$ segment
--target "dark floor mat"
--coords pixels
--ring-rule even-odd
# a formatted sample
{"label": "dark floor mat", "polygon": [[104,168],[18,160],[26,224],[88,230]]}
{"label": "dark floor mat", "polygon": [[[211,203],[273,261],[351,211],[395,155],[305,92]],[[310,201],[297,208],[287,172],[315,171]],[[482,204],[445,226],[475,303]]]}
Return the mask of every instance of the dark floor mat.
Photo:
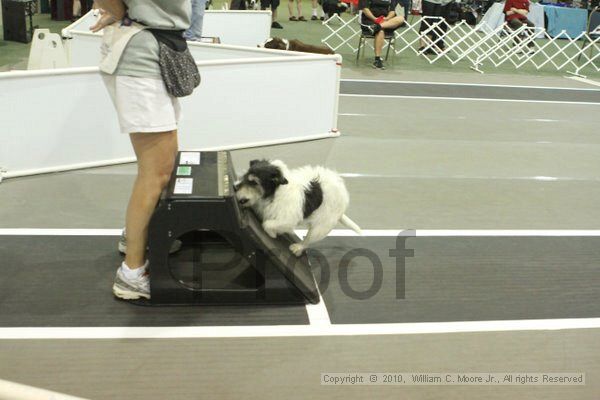
{"label": "dark floor mat", "polygon": [[184,307],[144,307],[117,300],[112,295],[111,288],[116,270],[122,259],[116,250],[118,237],[108,236],[0,236],[0,326],[5,327],[154,326],[284,325],[309,323],[305,306],[206,306]]}
{"label": "dark floor mat", "polygon": [[463,84],[457,84],[406,82],[346,81],[342,80],[340,88],[340,94],[378,95],[420,97],[418,96],[433,97],[455,97],[476,99],[480,98],[504,100],[529,100],[540,101],[583,102],[600,103],[600,90],[592,89],[580,90],[582,89],[530,88],[503,86],[487,86]]}
{"label": "dark floor mat", "polygon": [[[328,260],[330,276],[328,284],[317,267],[315,272],[333,323],[390,323],[440,321],[507,320],[600,317],[600,237],[409,237],[406,242],[406,249],[414,249],[414,256],[406,258],[405,298],[396,299],[397,294],[402,298],[402,279],[396,283],[396,259],[390,256],[390,249],[396,249],[396,237],[338,237],[325,240],[315,247]],[[345,254],[352,255],[358,255],[345,266],[341,264]],[[375,266],[365,257],[370,255],[382,264]]]}

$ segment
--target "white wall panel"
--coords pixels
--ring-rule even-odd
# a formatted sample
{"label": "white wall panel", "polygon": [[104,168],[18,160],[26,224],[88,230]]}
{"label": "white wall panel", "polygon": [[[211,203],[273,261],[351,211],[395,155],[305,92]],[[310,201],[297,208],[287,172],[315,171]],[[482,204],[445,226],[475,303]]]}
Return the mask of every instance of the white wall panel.
{"label": "white wall panel", "polygon": [[[231,149],[336,136],[337,107],[339,86],[340,56],[289,56],[283,57],[204,61],[198,63],[203,82],[192,96],[182,99],[183,117],[180,128],[180,148],[199,149]],[[9,172],[5,176],[14,176],[123,162],[133,157],[128,137],[119,133],[116,115],[97,68],[88,67],[57,70],[24,71],[0,73],[0,108],[2,115],[0,122],[0,167]]]}
{"label": "white wall panel", "polygon": [[[203,22],[203,36],[208,37],[219,37],[222,44],[226,44],[255,47],[257,44],[262,43],[270,36],[271,16],[271,11],[217,10],[206,10]],[[77,33],[88,33],[90,27],[95,23],[96,18],[91,11],[69,26],[63,29],[62,33],[63,37],[70,37]]]}

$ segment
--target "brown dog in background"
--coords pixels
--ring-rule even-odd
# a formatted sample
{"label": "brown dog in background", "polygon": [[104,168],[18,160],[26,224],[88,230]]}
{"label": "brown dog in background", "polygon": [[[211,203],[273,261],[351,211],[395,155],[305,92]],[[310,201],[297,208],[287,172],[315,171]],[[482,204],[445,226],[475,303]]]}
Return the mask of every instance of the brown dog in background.
{"label": "brown dog in background", "polygon": [[332,50],[327,47],[323,46],[318,46],[306,44],[298,40],[288,40],[275,37],[267,40],[261,47],[272,49],[286,50],[311,53],[322,54],[330,55],[335,54]]}

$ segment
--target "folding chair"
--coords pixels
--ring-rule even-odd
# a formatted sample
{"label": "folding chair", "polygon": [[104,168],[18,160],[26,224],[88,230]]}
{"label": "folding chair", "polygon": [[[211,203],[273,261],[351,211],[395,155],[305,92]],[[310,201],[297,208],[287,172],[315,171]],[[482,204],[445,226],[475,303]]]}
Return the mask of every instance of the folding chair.
{"label": "folding chair", "polygon": [[[361,23],[362,17],[362,11],[359,11],[358,20],[359,24],[361,27],[357,52],[356,63],[357,65],[360,57],[361,49],[363,49],[363,56],[364,54],[364,49],[367,39],[374,39],[376,37],[372,34],[365,33],[362,29],[363,26],[368,26]],[[389,56],[390,48],[393,48],[395,44],[395,36],[394,32],[388,33],[384,31],[384,40],[387,41],[387,49],[385,57],[385,61],[387,61]],[[395,53],[395,47],[394,49],[394,55]]]}
{"label": "folding chair", "polygon": [[[587,35],[582,36],[584,37],[581,48],[582,52],[585,46],[588,40],[588,35],[593,41],[600,36],[600,7],[595,7],[590,14],[588,21],[587,31]],[[590,46],[590,57],[591,57],[594,46]],[[583,53],[580,53],[577,59],[578,63]]]}

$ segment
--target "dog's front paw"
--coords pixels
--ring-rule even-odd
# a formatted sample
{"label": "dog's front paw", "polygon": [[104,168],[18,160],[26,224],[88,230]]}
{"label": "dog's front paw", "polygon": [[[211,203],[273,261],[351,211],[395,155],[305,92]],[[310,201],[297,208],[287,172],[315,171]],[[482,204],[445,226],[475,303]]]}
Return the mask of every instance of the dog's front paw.
{"label": "dog's front paw", "polygon": [[276,239],[277,237],[277,233],[274,231],[269,229],[265,229],[265,231],[269,237],[274,238],[272,239]]}
{"label": "dog's front paw", "polygon": [[274,239],[277,237],[277,233],[275,229],[274,224],[270,221],[265,221],[263,224],[263,229],[267,234],[269,236]]}
{"label": "dog's front paw", "polygon": [[289,246],[290,251],[296,256],[299,257],[301,256],[305,249],[303,245],[300,243],[294,243]]}

